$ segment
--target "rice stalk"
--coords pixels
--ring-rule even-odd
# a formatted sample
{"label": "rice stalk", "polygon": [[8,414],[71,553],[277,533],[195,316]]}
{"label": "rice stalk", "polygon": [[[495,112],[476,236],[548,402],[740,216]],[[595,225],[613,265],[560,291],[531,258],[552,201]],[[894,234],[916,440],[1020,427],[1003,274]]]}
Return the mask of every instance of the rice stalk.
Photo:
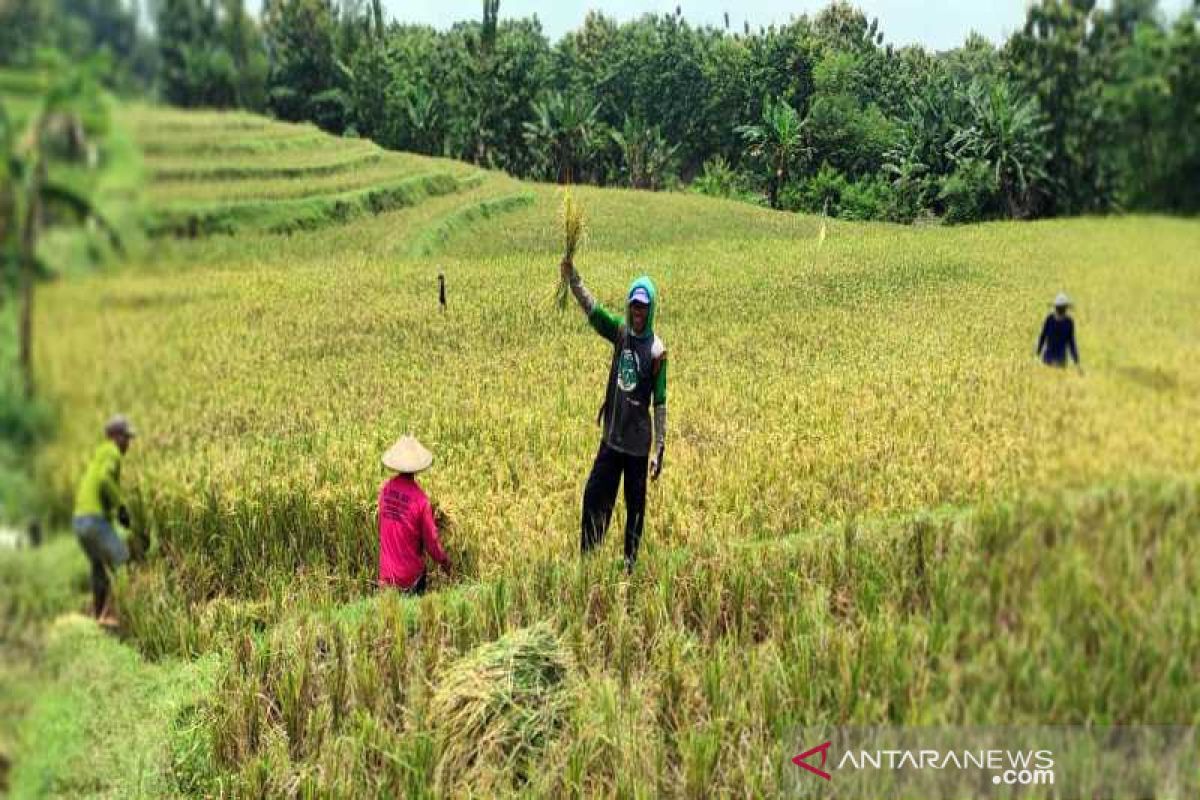
{"label": "rice stalk", "polygon": [[[572,263],[584,231],[584,213],[569,187],[564,191],[561,215],[564,231],[564,252],[563,261]],[[563,310],[568,302],[569,288],[566,276],[560,268],[560,275],[555,297],[558,307]]]}

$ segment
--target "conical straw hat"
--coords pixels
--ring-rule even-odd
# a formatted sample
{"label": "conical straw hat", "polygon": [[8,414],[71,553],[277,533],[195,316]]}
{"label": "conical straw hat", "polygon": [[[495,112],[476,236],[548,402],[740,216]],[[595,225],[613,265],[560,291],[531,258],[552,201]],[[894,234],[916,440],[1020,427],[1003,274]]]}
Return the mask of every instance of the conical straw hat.
{"label": "conical straw hat", "polygon": [[417,473],[429,468],[433,461],[433,455],[414,437],[407,435],[397,440],[383,455],[381,461],[385,467],[400,473]]}

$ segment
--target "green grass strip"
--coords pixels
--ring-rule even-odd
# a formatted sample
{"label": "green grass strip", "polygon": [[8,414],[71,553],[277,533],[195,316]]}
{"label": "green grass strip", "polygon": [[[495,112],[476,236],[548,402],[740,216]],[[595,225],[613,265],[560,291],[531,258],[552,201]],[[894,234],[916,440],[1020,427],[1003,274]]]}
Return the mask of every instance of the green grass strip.
{"label": "green grass strip", "polygon": [[68,613],[51,624],[47,634],[45,650],[34,678],[34,699],[24,719],[19,745],[14,755],[10,789],[12,798],[72,798],[88,796],[137,797],[163,797],[177,794],[178,771],[186,772],[191,752],[202,744],[182,723],[189,708],[210,692],[219,663],[216,654],[193,662],[169,660],[153,665],[82,615]]}
{"label": "green grass strip", "polygon": [[228,141],[201,140],[189,142],[182,142],[172,139],[144,139],[141,144],[147,156],[175,155],[211,155],[273,152],[283,150],[306,149],[323,144],[332,138],[329,134],[316,132],[304,134],[275,137],[251,138]]}
{"label": "green grass strip", "polygon": [[427,198],[455,193],[461,190],[463,182],[448,173],[432,173],[408,178],[397,183],[330,195],[282,201],[260,201],[163,210],[150,214],[145,223],[146,231],[151,237],[174,236],[180,238],[194,238],[218,234],[233,234],[247,229],[262,230],[272,233],[290,233],[343,223],[362,216],[376,214],[415,205]]}
{"label": "green grass strip", "polygon": [[370,152],[347,159],[310,165],[286,165],[259,167],[246,165],[185,168],[161,168],[153,170],[153,179],[159,181],[206,181],[293,178],[328,176],[372,165],[382,160],[383,152]]}
{"label": "green grass strip", "polygon": [[527,191],[484,200],[457,209],[444,217],[435,224],[421,232],[412,242],[408,250],[409,256],[420,257],[432,255],[445,244],[454,235],[476,222],[532,205],[535,201],[535,194]]}

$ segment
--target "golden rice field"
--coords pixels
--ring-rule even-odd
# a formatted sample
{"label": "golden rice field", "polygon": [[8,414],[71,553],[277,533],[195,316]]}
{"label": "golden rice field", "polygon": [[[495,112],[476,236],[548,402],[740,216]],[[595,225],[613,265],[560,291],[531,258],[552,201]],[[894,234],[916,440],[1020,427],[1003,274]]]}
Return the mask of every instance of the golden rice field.
{"label": "golden rice field", "polygon": [[[819,524],[1139,477],[1188,474],[1200,467],[1200,367],[1198,225],[1151,218],[911,229],[882,225],[837,225],[819,248],[811,221],[696,197],[579,189],[591,228],[578,264],[600,298],[616,303],[630,280],[645,269],[662,287],[661,334],[671,349],[670,430],[664,479],[652,491],[649,548],[681,546],[715,538],[772,538]],[[377,455],[397,435],[410,430],[434,448],[439,461],[426,480],[431,493],[455,511],[454,549],[470,553],[472,576],[493,577],[538,557],[571,558],[576,548],[578,497],[599,436],[593,424],[607,365],[607,350],[577,312],[554,309],[556,190],[537,186],[533,206],[472,225],[428,260],[397,257],[398,244],[421,233],[423,207],[293,237],[218,238],[147,255],[154,267],[57,285],[42,295],[42,381],[70,413],[43,466],[65,502],[99,419],[108,408],[126,408],[146,430],[128,468],[146,509],[166,527],[181,518],[198,537],[243,517],[258,530],[253,547],[295,539],[300,562],[360,576],[371,573],[371,512],[380,473]],[[1062,288],[1077,297],[1084,374],[1039,368],[1033,348],[1046,300]],[[436,304],[436,271],[446,271],[450,310],[442,316]],[[265,497],[286,499],[284,516]]]}
{"label": "golden rice field", "polygon": [[[1194,587],[1200,438],[1200,222],[1152,217],[1064,220],[951,228],[832,222],[822,243],[816,220],[703,197],[577,187],[588,230],[575,261],[599,300],[617,305],[633,277],[648,271],[661,291],[657,330],[670,351],[669,425],[663,478],[651,487],[642,561],[632,581],[618,581],[619,506],[603,556],[578,568],[579,499],[600,436],[595,424],[609,353],[576,309],[553,305],[561,245],[560,190],[417,155],[371,154],[371,146],[244,116],[139,110],[131,122],[145,149],[147,208],[218,208],[236,218],[242,201],[308,203],[317,223],[284,237],[245,224],[232,236],[154,239],[127,268],[45,286],[38,301],[38,380],[60,411],[60,432],[36,466],[63,517],[101,420],[116,408],[131,414],[141,431],[122,474],[159,547],[120,587],[127,637],[148,657],[224,654],[217,686],[189,714],[187,759],[170,762],[178,794],[418,796],[773,796],[786,788],[790,733],[801,723],[1200,722],[1200,632]],[[437,454],[422,483],[454,520],[443,538],[460,570],[421,602],[376,596],[378,454],[409,431]],[[520,756],[466,756],[457,740],[458,691],[508,647],[529,654],[534,701],[548,712],[523,728],[502,714],[487,735]],[[1074,298],[1084,372],[1048,370],[1035,361],[1034,345],[1049,299],[1062,289]],[[446,175],[447,191],[415,193],[401,205],[337,215],[332,195],[423,175]],[[437,272],[447,275],[448,311],[437,308]]]}

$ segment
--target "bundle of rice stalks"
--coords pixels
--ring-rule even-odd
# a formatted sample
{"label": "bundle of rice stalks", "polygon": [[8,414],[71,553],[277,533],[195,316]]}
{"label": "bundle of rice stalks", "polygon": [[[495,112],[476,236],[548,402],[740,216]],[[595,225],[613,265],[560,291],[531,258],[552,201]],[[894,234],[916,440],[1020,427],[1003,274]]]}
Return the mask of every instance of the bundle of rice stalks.
{"label": "bundle of rice stalks", "polygon": [[[584,232],[584,217],[582,208],[576,200],[569,187],[564,192],[561,214],[563,223],[565,243],[563,261],[573,261],[577,249]],[[565,273],[560,270],[560,278],[556,293],[556,300],[560,309],[566,307],[568,300],[569,289]]]}
{"label": "bundle of rice stalks", "polygon": [[440,501],[432,501],[432,511],[435,523],[439,532],[444,532],[453,528],[454,524],[454,517],[448,503]]}
{"label": "bundle of rice stalks", "polygon": [[441,792],[467,783],[476,789],[500,788],[500,784],[519,785],[527,782],[529,768],[566,719],[570,704],[569,679],[573,664],[570,654],[561,644],[550,625],[544,623],[514,631],[490,643],[481,645],[455,662],[443,674],[430,705],[431,720],[437,732],[440,755],[436,770],[436,782]]}

